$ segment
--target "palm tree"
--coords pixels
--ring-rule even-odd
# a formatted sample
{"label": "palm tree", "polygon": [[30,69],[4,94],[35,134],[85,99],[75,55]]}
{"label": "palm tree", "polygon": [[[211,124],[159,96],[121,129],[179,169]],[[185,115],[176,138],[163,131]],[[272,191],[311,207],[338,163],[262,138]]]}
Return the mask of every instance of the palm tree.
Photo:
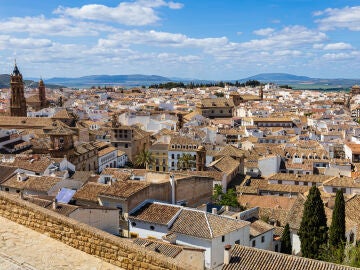
{"label": "palm tree", "polygon": [[179,158],[178,163],[178,169],[186,170],[190,168],[194,163],[194,159],[192,155],[187,153],[185,153]]}
{"label": "palm tree", "polygon": [[151,152],[145,149],[143,149],[135,158],[135,163],[134,161],[135,166],[142,168],[144,168],[148,169],[148,165],[154,162],[154,159]]}

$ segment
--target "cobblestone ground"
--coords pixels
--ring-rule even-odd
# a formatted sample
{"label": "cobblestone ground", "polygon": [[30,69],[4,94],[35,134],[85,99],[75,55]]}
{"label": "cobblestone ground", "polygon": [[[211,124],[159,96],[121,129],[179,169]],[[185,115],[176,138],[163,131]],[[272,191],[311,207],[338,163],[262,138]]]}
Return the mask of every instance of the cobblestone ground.
{"label": "cobblestone ground", "polygon": [[4,218],[0,216],[0,269],[3,270],[58,270],[62,269],[81,270],[121,270],[121,269],[100,259],[73,248],[51,238],[20,225]]}

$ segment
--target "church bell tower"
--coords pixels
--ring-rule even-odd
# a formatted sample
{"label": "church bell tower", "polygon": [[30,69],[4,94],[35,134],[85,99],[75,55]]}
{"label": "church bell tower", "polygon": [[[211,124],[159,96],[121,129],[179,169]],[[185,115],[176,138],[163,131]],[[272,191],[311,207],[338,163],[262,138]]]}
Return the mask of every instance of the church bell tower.
{"label": "church bell tower", "polygon": [[15,62],[14,70],[10,76],[11,100],[10,98],[10,116],[26,117],[27,113],[26,102],[24,94],[24,85],[22,75],[19,70]]}

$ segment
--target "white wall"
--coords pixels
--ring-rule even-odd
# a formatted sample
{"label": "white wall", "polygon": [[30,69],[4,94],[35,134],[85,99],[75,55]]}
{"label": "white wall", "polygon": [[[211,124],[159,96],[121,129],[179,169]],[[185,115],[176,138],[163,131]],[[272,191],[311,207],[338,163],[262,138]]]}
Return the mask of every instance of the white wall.
{"label": "white wall", "polygon": [[258,166],[261,172],[261,175],[264,177],[268,177],[273,174],[278,173],[279,171],[280,166],[281,158],[280,156],[268,156],[270,157],[265,157],[258,160]]}
{"label": "white wall", "polygon": [[97,228],[112,234],[117,235],[119,234],[119,211],[116,209],[112,210],[108,209],[93,209],[79,208],[71,213],[69,217]]}
{"label": "white wall", "polygon": [[[257,244],[253,247],[260,249],[268,250],[273,251],[273,230],[271,230],[267,232],[251,239],[250,242],[250,246],[252,246],[252,242],[255,240],[256,241],[255,244]],[[261,240],[264,235],[264,242],[261,242]]]}

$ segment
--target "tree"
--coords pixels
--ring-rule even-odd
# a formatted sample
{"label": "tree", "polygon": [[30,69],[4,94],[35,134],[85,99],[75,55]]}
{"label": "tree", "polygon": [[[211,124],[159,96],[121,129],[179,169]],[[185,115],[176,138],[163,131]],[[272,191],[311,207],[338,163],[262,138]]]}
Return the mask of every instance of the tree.
{"label": "tree", "polygon": [[325,213],[324,205],[320,195],[319,189],[314,185],[310,190],[306,201],[304,205],[304,210],[303,215],[298,233],[300,238],[301,244],[301,251],[303,256],[307,258],[319,259],[321,255],[321,247],[327,243],[328,237],[327,233],[328,229],[327,224],[327,219]]}
{"label": "tree", "polygon": [[186,170],[193,166],[194,162],[194,159],[192,155],[187,153],[185,153],[179,158],[178,163],[178,169],[181,169]]}
{"label": "tree", "polygon": [[336,247],[343,246],[346,240],[345,235],[345,202],[342,190],[338,190],[336,194],[335,205],[333,211],[332,218],[332,222],[329,229],[329,245],[333,247]]}
{"label": "tree", "polygon": [[142,168],[144,168],[148,169],[148,165],[154,162],[154,159],[151,152],[145,149],[143,149],[135,158],[135,163],[134,161],[135,166]]}
{"label": "tree", "polygon": [[221,185],[217,184],[216,184],[214,188],[213,199],[215,203],[219,205],[226,206],[238,207],[240,206],[237,199],[237,195],[235,189],[229,188],[226,193],[223,192],[222,187]]}
{"label": "tree", "polygon": [[281,237],[281,247],[280,252],[286,254],[292,254],[292,247],[290,233],[290,228],[288,223],[287,223],[284,229],[283,233]]}
{"label": "tree", "polygon": [[348,262],[346,264],[353,267],[359,267],[360,269],[360,245],[358,245],[356,246],[350,247],[348,254]]}

